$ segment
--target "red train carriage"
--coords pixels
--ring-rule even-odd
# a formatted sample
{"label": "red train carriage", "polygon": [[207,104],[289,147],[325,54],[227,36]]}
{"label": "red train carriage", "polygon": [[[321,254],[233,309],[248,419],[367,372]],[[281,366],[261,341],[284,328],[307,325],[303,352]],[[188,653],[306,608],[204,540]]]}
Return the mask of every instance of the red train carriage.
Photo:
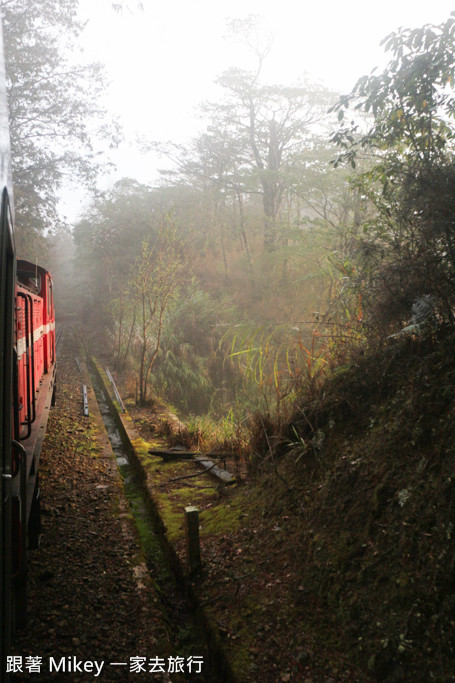
{"label": "red train carriage", "polygon": [[2,666],[0,681],[7,680],[3,663],[8,652],[13,625],[26,621],[26,589],[27,551],[38,546],[40,531],[39,496],[38,476],[40,455],[50,408],[54,401],[56,385],[55,330],[55,315],[51,274],[43,268],[28,262],[15,259],[11,212],[6,187],[3,192],[0,221],[0,349],[3,357],[0,367],[1,438],[0,442],[2,498],[0,521],[0,542],[2,579],[0,583]]}
{"label": "red train carriage", "polygon": [[50,372],[55,362],[55,318],[53,302],[52,281],[50,274],[42,268],[25,261],[18,261],[17,272],[15,319],[15,349],[16,353],[18,394],[17,398],[20,426],[16,430],[17,439],[28,438],[32,431],[32,425],[36,418],[36,404],[39,385],[44,381],[44,375]]}
{"label": "red train carriage", "polygon": [[16,621],[24,621],[26,606],[26,551],[38,546],[40,530],[38,473],[40,454],[49,412],[55,391],[55,317],[51,275],[45,269],[24,261],[17,261],[15,292],[13,382],[13,425],[12,538],[12,553],[15,600]]}

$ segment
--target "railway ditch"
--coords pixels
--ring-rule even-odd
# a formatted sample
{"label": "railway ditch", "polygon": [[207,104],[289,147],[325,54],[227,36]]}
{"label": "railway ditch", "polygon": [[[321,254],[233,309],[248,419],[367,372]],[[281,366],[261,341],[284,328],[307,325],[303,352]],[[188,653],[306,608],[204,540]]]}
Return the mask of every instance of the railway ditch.
{"label": "railway ditch", "polygon": [[140,440],[131,424],[121,416],[118,393],[112,388],[111,379],[96,361],[92,359],[88,363],[92,385],[123,483],[126,497],[130,505],[147,565],[158,593],[166,618],[172,626],[172,641],[179,654],[183,658],[197,652],[204,662],[203,671],[195,677],[187,676],[187,680],[234,683],[234,678],[228,662],[213,630],[208,623],[198,603],[190,581],[167,539],[164,525],[147,484],[147,477],[133,444]]}

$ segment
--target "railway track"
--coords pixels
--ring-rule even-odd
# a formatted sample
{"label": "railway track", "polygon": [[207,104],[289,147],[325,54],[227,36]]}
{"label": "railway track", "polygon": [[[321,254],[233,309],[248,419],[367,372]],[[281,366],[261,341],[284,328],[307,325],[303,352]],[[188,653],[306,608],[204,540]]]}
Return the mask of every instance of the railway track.
{"label": "railway track", "polygon": [[[131,458],[129,450],[126,446],[117,425],[116,418],[95,372],[91,371],[90,375],[97,402],[110,443],[123,479],[125,493],[134,518],[149,572],[157,586],[161,604],[165,612],[167,621],[171,625],[173,645],[177,652],[191,651],[198,654],[198,661],[204,664],[195,676],[187,672],[181,680],[205,683],[231,683],[233,679],[220,672],[217,667],[218,661],[211,651],[211,646],[207,639],[207,634],[200,623],[185,589],[174,572],[163,537],[162,525],[150,509],[150,500],[144,482]],[[125,409],[110,373],[108,377],[119,405]]]}
{"label": "railway track", "polygon": [[[32,554],[29,579],[29,623],[27,629],[19,633],[12,654],[22,662],[22,672],[10,681],[43,683],[53,679],[50,660],[60,662],[61,656],[68,663],[73,656],[79,661],[104,663],[100,679],[108,682],[154,680],[176,683],[227,683],[211,663],[210,648],[184,592],[175,579],[137,479],[125,453],[102,390],[94,384],[84,362],[75,363],[74,337],[59,330],[59,392],[57,405],[52,412],[43,452],[41,496],[42,500],[43,535],[41,547]],[[25,668],[26,657],[42,656],[41,671],[27,672]],[[83,380],[90,416],[84,416],[77,398]],[[73,683],[87,683],[87,674],[61,669]],[[161,665],[152,672],[148,664],[154,657]],[[133,670],[139,661],[148,665],[144,671]],[[193,671],[188,670],[188,661],[193,662]],[[187,668],[181,672],[177,669],[183,663]]]}

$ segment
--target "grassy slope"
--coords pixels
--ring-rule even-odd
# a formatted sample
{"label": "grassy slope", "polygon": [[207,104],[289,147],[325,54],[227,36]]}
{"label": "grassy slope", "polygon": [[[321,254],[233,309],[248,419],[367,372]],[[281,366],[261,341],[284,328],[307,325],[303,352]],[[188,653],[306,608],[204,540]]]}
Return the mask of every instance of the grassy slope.
{"label": "grassy slope", "polygon": [[284,436],[295,440],[295,429],[310,446],[299,459],[297,453],[281,458],[281,471],[296,487],[289,495],[289,504],[301,521],[295,559],[301,566],[301,581],[307,590],[323,599],[340,624],[349,656],[370,671],[377,680],[455,680],[454,640],[455,612],[455,377],[454,334],[435,340],[401,342],[373,357],[362,357],[350,367],[340,368],[326,385],[319,398],[297,410],[293,424],[284,429]]}

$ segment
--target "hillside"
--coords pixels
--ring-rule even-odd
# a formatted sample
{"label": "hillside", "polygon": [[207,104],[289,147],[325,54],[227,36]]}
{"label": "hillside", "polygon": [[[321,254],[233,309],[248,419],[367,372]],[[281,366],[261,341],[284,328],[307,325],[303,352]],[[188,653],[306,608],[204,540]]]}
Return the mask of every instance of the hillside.
{"label": "hillside", "polygon": [[[268,442],[275,438],[277,455],[288,450],[286,439],[294,442],[294,452],[282,457],[279,472],[291,488],[284,503],[282,495],[275,497],[275,513],[285,510],[299,519],[299,539],[293,538],[301,583],[307,593],[322,600],[339,625],[341,641],[349,660],[360,664],[378,680],[455,681],[453,638],[455,598],[454,506],[455,500],[455,436],[454,413],[455,384],[454,331],[423,340],[401,340],[374,355],[361,356],[350,365],[339,368],[310,403],[303,399],[291,423],[277,434],[268,433]],[[325,628],[321,619],[321,638]]]}

